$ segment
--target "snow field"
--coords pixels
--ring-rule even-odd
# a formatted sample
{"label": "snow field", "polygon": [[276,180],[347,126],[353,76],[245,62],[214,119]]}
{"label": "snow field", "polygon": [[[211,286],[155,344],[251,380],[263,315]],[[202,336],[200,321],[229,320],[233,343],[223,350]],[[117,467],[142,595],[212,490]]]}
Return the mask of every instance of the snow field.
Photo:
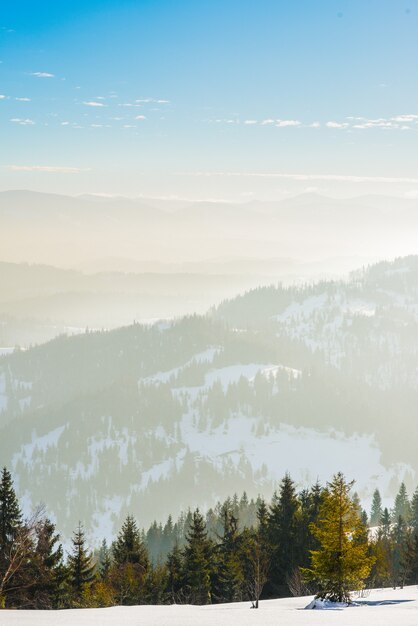
{"label": "snow field", "polygon": [[0,626],[158,626],[395,626],[418,626],[418,586],[411,586],[401,590],[381,589],[372,591],[367,598],[358,600],[362,605],[340,609],[328,610],[303,610],[313,597],[297,598],[287,598],[278,600],[262,601],[258,610],[251,610],[249,602],[200,607],[185,605],[163,606],[116,607],[105,609],[93,609],[54,611],[0,611]]}

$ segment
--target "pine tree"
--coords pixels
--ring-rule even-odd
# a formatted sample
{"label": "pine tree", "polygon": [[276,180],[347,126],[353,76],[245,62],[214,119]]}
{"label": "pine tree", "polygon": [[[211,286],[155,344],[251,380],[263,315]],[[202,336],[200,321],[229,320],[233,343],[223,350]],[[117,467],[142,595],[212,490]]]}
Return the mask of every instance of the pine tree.
{"label": "pine tree", "polygon": [[214,551],[216,573],[214,577],[213,586],[213,599],[224,602],[240,601],[242,593],[242,587],[244,580],[240,560],[241,536],[238,530],[238,519],[228,507],[224,505],[223,510],[223,528],[222,535],[218,535],[219,542]]}
{"label": "pine tree", "polygon": [[298,512],[299,506],[294,483],[287,473],[282,480],[280,485],[279,494],[274,499],[270,509],[269,518],[269,536],[272,547],[272,558],[270,576],[271,591],[275,593],[288,594],[288,589],[287,580],[300,560],[300,556],[297,544],[298,522]]}
{"label": "pine tree", "polygon": [[167,584],[167,592],[172,604],[178,603],[181,599],[181,592],[183,585],[183,560],[181,551],[177,543],[176,543],[167,558],[167,569],[168,573]]}
{"label": "pine tree", "polygon": [[308,580],[313,580],[318,584],[319,590],[316,597],[341,602],[350,602],[350,591],[363,588],[365,578],[369,575],[374,559],[368,555],[368,547],[367,542],[358,539],[364,537],[364,526],[361,520],[357,509],[350,496],[350,490],[353,484],[347,482],[342,474],[338,473],[328,485],[319,513],[318,522],[312,525],[312,531],[320,544],[320,548],[311,552],[311,567],[304,570],[304,574]]}
{"label": "pine tree", "polygon": [[183,552],[185,581],[191,604],[206,604],[211,603],[211,595],[212,591],[211,587],[212,563],[212,545],[207,536],[206,526],[203,517],[198,509],[193,513],[189,531],[186,536],[186,545]]}
{"label": "pine tree", "polygon": [[267,583],[271,560],[271,548],[269,542],[269,529],[268,525],[269,517],[268,509],[264,500],[260,499],[258,504],[257,513],[258,526],[254,529],[244,529],[241,538],[241,559],[244,578],[244,586],[252,603],[252,608],[259,609],[259,601],[265,585]]}
{"label": "pine tree", "polygon": [[392,519],[396,524],[400,516],[407,522],[409,522],[411,515],[411,506],[408,497],[405,484],[402,481],[398,494],[396,495]]}
{"label": "pine tree", "polygon": [[407,523],[403,517],[400,514],[391,531],[391,538],[392,542],[391,549],[391,574],[392,584],[395,589],[398,585],[401,589],[404,585],[409,572],[410,564],[408,556],[410,535]]}
{"label": "pine tree", "polygon": [[113,545],[113,564],[111,570],[111,579],[116,592],[117,600],[119,604],[128,605],[140,604],[144,602],[146,593],[145,586],[146,575],[149,570],[149,557],[142,537],[135,520],[132,515],[128,515],[116,540]]}
{"label": "pine tree", "polygon": [[77,605],[81,603],[83,594],[86,590],[88,586],[94,579],[94,573],[95,567],[92,556],[86,548],[84,531],[80,522],[77,531],[74,532],[72,540],[72,552],[68,558],[68,562],[69,580],[74,600]]}
{"label": "pine tree", "polygon": [[411,504],[411,515],[410,522],[412,527],[417,534],[418,532],[418,487],[417,487],[412,497]]}
{"label": "pine tree", "polygon": [[391,526],[391,519],[389,511],[387,507],[385,507],[382,514],[380,522],[381,528],[382,533],[384,537],[389,538],[390,534]]}
{"label": "pine tree", "polygon": [[98,559],[98,572],[101,580],[107,582],[111,566],[111,555],[106,539],[103,539],[99,552]]}
{"label": "pine tree", "polygon": [[6,597],[9,584],[12,578],[17,576],[19,570],[24,562],[24,552],[20,549],[23,547],[21,539],[23,535],[23,529],[22,516],[18,501],[14,489],[11,475],[5,466],[1,472],[0,487],[0,608],[4,607],[6,603]]}
{"label": "pine tree", "polygon": [[382,501],[380,493],[378,489],[375,489],[373,496],[371,509],[370,516],[370,526],[373,527],[380,525],[382,514],[383,513],[382,506]]}
{"label": "pine tree", "polygon": [[149,562],[147,551],[143,542],[136,522],[132,515],[128,515],[113,546],[113,556],[116,565],[121,565],[129,563],[139,565],[145,572],[148,568]]}
{"label": "pine tree", "polygon": [[14,489],[10,472],[4,467],[1,474],[0,487],[0,566],[5,557],[7,549],[13,541],[22,525],[22,516],[17,498]]}
{"label": "pine tree", "polygon": [[44,519],[36,526],[36,545],[31,565],[32,575],[35,581],[35,585],[31,591],[35,608],[51,609],[52,608],[60,608],[59,602],[60,594],[65,578],[65,569],[63,563],[63,550],[62,546],[59,542],[60,536],[56,532],[55,525],[48,519]]}
{"label": "pine tree", "polygon": [[413,530],[411,533],[410,539],[408,556],[409,558],[408,565],[409,565],[407,573],[407,584],[412,585],[418,584],[418,531]]}

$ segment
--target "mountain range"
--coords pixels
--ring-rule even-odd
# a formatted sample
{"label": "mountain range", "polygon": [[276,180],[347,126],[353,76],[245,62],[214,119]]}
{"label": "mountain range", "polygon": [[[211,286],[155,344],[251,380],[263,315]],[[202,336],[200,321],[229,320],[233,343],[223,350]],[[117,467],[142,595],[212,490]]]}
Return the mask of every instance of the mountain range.
{"label": "mountain range", "polygon": [[270,495],[281,476],[288,470],[301,487],[341,470],[357,481],[357,490],[366,503],[377,486],[385,498],[392,498],[403,479],[410,490],[415,486],[418,469],[416,446],[418,431],[418,256],[412,256],[380,263],[352,273],[349,279],[296,286],[275,285],[257,288],[221,303],[202,316],[195,315],[149,325],[136,324],[109,331],[87,331],[75,336],[62,336],[32,349],[9,351],[0,358],[0,460],[11,468],[26,509],[42,500],[67,538],[79,520],[93,520],[89,532],[94,541],[112,537],[126,513],[134,512],[142,526],[193,505],[206,507],[234,492]]}

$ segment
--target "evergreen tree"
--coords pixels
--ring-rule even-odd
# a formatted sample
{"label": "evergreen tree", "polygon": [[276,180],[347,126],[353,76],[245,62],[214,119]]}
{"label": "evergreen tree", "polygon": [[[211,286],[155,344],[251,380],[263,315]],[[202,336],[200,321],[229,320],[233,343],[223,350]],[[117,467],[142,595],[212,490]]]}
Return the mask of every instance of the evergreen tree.
{"label": "evergreen tree", "polygon": [[216,573],[214,577],[212,595],[214,600],[225,602],[239,601],[242,597],[243,575],[240,560],[241,536],[238,530],[238,519],[228,507],[224,505],[223,516],[223,531],[221,536],[218,536],[219,541],[214,552]]}
{"label": "evergreen tree", "polygon": [[400,514],[391,531],[392,548],[391,553],[391,576],[392,584],[395,589],[398,586],[402,588],[408,575],[411,564],[408,556],[410,535],[407,523],[403,517]]}
{"label": "evergreen tree", "polygon": [[212,545],[207,536],[206,526],[203,517],[197,508],[193,514],[189,531],[186,536],[186,545],[183,552],[184,560],[184,572],[186,587],[189,597],[189,601],[194,604],[207,604],[212,602],[212,587],[211,583],[212,567]]}
{"label": "evergreen tree", "polygon": [[181,593],[183,586],[183,560],[181,551],[177,543],[176,543],[167,558],[167,569],[168,573],[167,584],[167,592],[171,603],[176,604],[182,600]]}
{"label": "evergreen tree", "polygon": [[[11,579],[16,577],[21,566],[24,562],[24,554],[21,549],[23,547],[22,542],[23,529],[22,516],[18,501],[14,489],[11,475],[5,466],[1,472],[0,487],[0,609],[6,605],[6,597]],[[14,582],[14,587],[19,586]]]}
{"label": "evergreen tree", "polygon": [[106,539],[103,539],[99,552],[98,559],[98,572],[99,576],[102,581],[107,581],[108,579],[111,566],[111,555]]}
{"label": "evergreen tree", "polygon": [[364,581],[369,575],[374,559],[368,555],[368,543],[359,539],[364,536],[364,526],[359,516],[357,508],[350,497],[350,490],[353,483],[348,483],[342,474],[338,473],[328,485],[320,510],[317,524],[312,524],[312,531],[320,544],[320,548],[311,552],[311,567],[303,570],[307,579],[315,581],[319,588],[317,597],[329,599],[333,601],[344,602],[350,602],[350,591],[363,588]]}
{"label": "evergreen tree", "polygon": [[418,584],[418,531],[413,530],[410,535],[408,557],[407,584],[412,585]]}
{"label": "evergreen tree", "polygon": [[48,519],[44,519],[36,526],[36,546],[31,564],[32,574],[35,581],[35,585],[31,591],[34,607],[43,609],[60,608],[60,597],[63,585],[66,575],[63,560],[63,551],[62,546],[59,542],[60,536],[56,532],[55,525]]}
{"label": "evergreen tree", "polygon": [[257,516],[258,524],[256,529],[244,529],[241,539],[241,559],[244,578],[244,586],[252,603],[252,608],[259,609],[259,601],[265,585],[267,583],[271,560],[271,550],[269,542],[268,527],[269,516],[267,507],[264,500],[260,499],[257,510]]}
{"label": "evergreen tree", "polygon": [[13,486],[12,478],[10,473],[5,466],[1,472],[0,489],[0,568],[8,549],[22,526],[22,516],[19,505]]}
{"label": "evergreen tree", "polygon": [[129,563],[140,565],[145,572],[148,569],[149,563],[148,555],[135,520],[132,515],[128,515],[116,540],[113,546],[113,555],[115,563],[118,565]]}
{"label": "evergreen tree", "polygon": [[418,487],[417,487],[412,497],[411,504],[411,515],[410,522],[412,527],[417,534],[418,532]]}
{"label": "evergreen tree", "polygon": [[271,587],[271,592],[286,595],[288,591],[287,580],[299,562],[300,556],[297,544],[298,522],[298,511],[299,505],[296,494],[295,484],[287,473],[280,483],[279,495],[274,497],[269,514],[269,536],[272,549],[272,556],[270,576],[269,580]]}
{"label": "evergreen tree", "polygon": [[82,597],[90,583],[94,580],[94,573],[95,567],[92,556],[86,548],[85,536],[81,523],[79,523],[77,531],[74,532],[72,540],[72,552],[68,558],[68,566],[69,580],[74,601],[77,606],[82,602]]}
{"label": "evergreen tree", "polygon": [[373,496],[371,509],[370,516],[370,526],[373,527],[380,525],[383,511],[382,508],[382,501],[380,493],[378,489],[375,489]]}
{"label": "evergreen tree", "polygon": [[135,520],[132,515],[128,515],[113,546],[113,563],[111,576],[119,604],[130,605],[143,603],[145,599],[145,584],[146,576],[150,566],[148,554]]}
{"label": "evergreen tree", "polygon": [[387,507],[385,507],[382,514],[380,522],[382,532],[384,537],[389,538],[391,529],[391,519],[389,511]]}
{"label": "evergreen tree", "polygon": [[411,515],[411,506],[408,497],[405,484],[402,481],[398,494],[396,495],[392,519],[396,524],[400,516],[405,522],[409,522]]}

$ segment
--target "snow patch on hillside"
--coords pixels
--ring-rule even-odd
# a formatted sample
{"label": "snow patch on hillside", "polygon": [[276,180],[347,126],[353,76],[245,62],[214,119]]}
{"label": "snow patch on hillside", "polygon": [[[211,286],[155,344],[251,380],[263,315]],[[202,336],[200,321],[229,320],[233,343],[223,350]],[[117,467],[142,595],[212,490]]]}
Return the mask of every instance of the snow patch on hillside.
{"label": "snow patch on hillside", "polygon": [[175,377],[183,370],[193,364],[208,363],[212,363],[215,356],[217,354],[221,351],[221,347],[211,347],[203,351],[196,354],[183,365],[166,371],[161,371],[151,376],[141,379],[139,381],[147,384],[166,383],[170,381],[170,379]]}
{"label": "snow patch on hillside", "polygon": [[36,436],[36,429],[32,433],[32,439],[30,443],[22,445],[19,451],[13,455],[12,464],[14,470],[19,462],[21,462],[27,465],[32,465],[34,453],[40,452],[45,453],[48,448],[57,446],[60,438],[66,428],[66,424],[52,430],[44,436]]}
{"label": "snow patch on hillside", "polygon": [[[237,468],[242,459],[250,463],[253,474],[264,475],[267,479],[280,480],[287,471],[296,481],[304,486],[315,483],[317,479],[325,483],[336,467],[345,474],[356,479],[356,490],[367,499],[377,486],[384,492],[394,478],[414,471],[408,466],[393,466],[388,469],[381,463],[381,452],[376,443],[374,436],[357,434],[349,436],[335,430],[320,432],[314,429],[292,426],[283,423],[276,427],[268,426],[265,430],[261,419],[239,415],[230,416],[228,421],[213,429],[209,426],[200,432],[191,413],[183,417],[180,428],[182,443],[188,447],[191,452],[209,460],[220,471],[227,459]],[[259,425],[264,433],[259,436],[255,434]]]}

